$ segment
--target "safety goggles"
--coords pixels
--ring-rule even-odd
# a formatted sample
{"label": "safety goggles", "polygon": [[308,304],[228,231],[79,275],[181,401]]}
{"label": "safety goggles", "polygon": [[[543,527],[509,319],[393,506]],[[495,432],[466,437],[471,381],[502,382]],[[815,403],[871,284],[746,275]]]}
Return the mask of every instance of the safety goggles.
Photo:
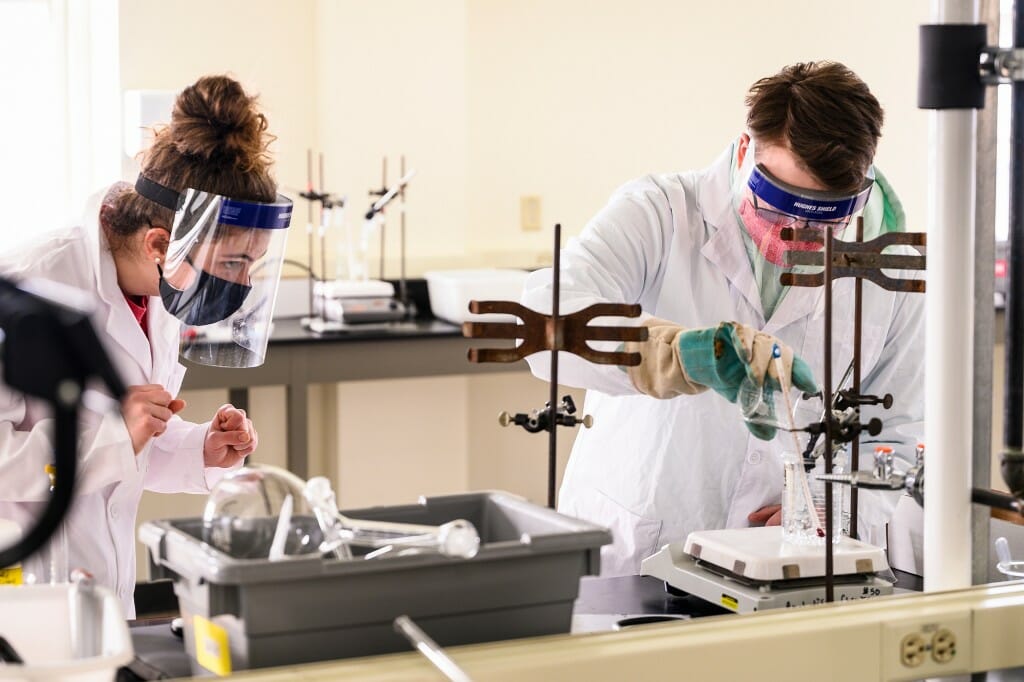
{"label": "safety goggles", "polygon": [[191,330],[183,334],[182,355],[197,363],[228,367],[251,367],[263,363],[269,338],[273,308],[284,260],[287,234],[292,212],[292,200],[280,195],[270,203],[244,201],[190,188],[179,193],[140,175],[134,187],[140,195],[175,212],[168,250],[160,269],[160,295],[165,308]]}
{"label": "safety goggles", "polygon": [[807,227],[824,230],[829,227],[844,226],[849,223],[851,217],[865,206],[868,200],[874,180],[874,173],[870,170],[860,190],[852,195],[798,188],[775,177],[760,163],[752,169],[746,185],[751,190],[753,206],[758,216],[779,226],[786,227],[801,223]]}

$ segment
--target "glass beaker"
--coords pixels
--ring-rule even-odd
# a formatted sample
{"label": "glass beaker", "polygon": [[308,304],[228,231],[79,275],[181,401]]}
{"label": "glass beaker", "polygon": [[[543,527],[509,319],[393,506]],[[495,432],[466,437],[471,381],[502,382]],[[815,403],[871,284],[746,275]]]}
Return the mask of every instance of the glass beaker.
{"label": "glass beaker", "polygon": [[[776,433],[792,432],[795,440],[798,431],[802,431],[811,424],[819,422],[822,416],[823,407],[820,394],[809,395],[795,388],[790,388],[786,391],[764,387],[747,378],[740,383],[737,394],[737,402],[744,420],[749,426],[752,433],[766,440],[771,440]],[[792,447],[802,447],[801,443],[794,441]]]}
{"label": "glass beaker", "polygon": [[[792,544],[807,545],[823,545],[826,537],[826,501],[825,482],[816,478],[815,474],[823,473],[823,466],[821,462],[809,474],[805,469],[802,458],[786,452],[783,457],[784,483],[782,502],[782,514],[783,540]],[[844,497],[841,485],[833,485],[832,496],[833,521],[832,534],[832,544],[838,543],[845,530],[843,520],[843,507]],[[835,466],[832,472],[841,473]]]}

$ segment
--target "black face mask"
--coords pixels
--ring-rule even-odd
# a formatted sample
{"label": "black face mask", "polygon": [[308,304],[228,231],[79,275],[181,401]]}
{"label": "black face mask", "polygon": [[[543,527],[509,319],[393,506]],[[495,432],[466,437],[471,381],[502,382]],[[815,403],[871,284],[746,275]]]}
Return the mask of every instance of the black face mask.
{"label": "black face mask", "polygon": [[158,266],[160,277],[159,287],[162,301],[166,310],[187,325],[194,326],[202,326],[225,320],[236,312],[242,305],[251,291],[251,286],[236,283],[216,277],[203,270],[198,270],[198,279],[185,291],[180,291],[167,282],[163,275],[162,269]]}

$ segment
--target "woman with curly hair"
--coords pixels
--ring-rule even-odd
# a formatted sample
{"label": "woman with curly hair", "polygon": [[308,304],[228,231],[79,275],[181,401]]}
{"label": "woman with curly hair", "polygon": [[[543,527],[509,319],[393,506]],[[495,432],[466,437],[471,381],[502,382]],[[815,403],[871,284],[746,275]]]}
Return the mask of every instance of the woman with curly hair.
{"label": "woman with curly hair", "polygon": [[[5,260],[0,271],[16,281],[40,276],[96,294],[92,322],[129,390],[118,413],[83,415],[78,446],[80,466],[73,505],[65,521],[69,569],[82,568],[119,595],[129,618],[134,615],[135,553],[134,525],[142,491],[204,493],[228,469],[238,466],[257,446],[259,437],[243,410],[225,404],[204,424],[189,423],[177,416],[186,404],[177,396],[186,369],[177,361],[183,326],[216,325],[272,306],[255,300],[255,281],[272,241],[282,242],[291,213],[290,201],[279,201],[267,148],[270,139],[264,115],[238,82],[226,76],[207,76],[188,87],[177,97],[169,125],[157,129],[154,141],[141,160],[141,172],[136,184],[117,183],[89,203],[80,225],[52,235]],[[30,528],[43,511],[50,496],[46,467],[52,462],[52,421],[37,403],[0,386],[0,516]],[[44,576],[43,566],[33,567],[34,556],[24,564],[27,577]],[[245,351],[261,361],[264,347]],[[241,367],[255,362],[217,362]],[[280,275],[271,265],[261,270]],[[276,278],[268,296],[272,305]]]}

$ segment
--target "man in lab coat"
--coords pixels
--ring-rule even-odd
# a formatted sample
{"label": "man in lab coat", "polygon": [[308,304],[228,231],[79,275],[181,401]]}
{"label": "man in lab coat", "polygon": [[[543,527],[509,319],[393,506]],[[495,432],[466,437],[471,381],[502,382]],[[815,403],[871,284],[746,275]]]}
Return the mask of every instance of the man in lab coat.
{"label": "man in lab coat", "polygon": [[[786,226],[822,228],[828,223],[850,240],[854,229],[844,229],[859,213],[865,217],[865,239],[905,228],[901,205],[883,175],[871,166],[884,117],[880,105],[864,83],[841,63],[796,64],[755,83],[748,94],[747,128],[707,170],[644,177],[623,186],[562,253],[561,310],[573,311],[597,302],[640,303],[651,340],[626,346],[644,356],[638,368],[593,365],[564,353],[560,362],[560,382],[588,389],[585,411],[594,416],[594,427],[578,434],[560,491],[559,510],[611,528],[615,541],[602,552],[603,575],[637,574],[641,560],[667,542],[684,540],[689,531],[778,523],[783,474],[782,452],[794,449],[790,433],[745,425],[735,401],[743,383],[776,385],[778,377],[770,354],[777,343],[783,353],[783,385],[807,388],[823,371],[823,288],[781,288],[785,250],[817,248],[812,244],[782,242],[779,232]],[[886,425],[878,440],[894,445],[897,457],[909,462],[923,430],[923,296],[889,292],[867,283],[864,288],[862,392],[894,395],[893,409],[864,408],[863,421],[878,415]],[[833,386],[852,358],[853,279],[834,282]],[[899,496],[861,492],[859,531],[862,539],[885,545],[885,527]],[[525,305],[538,310],[550,310],[551,270],[531,274],[522,297]],[[533,373],[546,379],[546,353],[529,357]],[[817,421],[819,414],[797,412],[797,422]]]}

